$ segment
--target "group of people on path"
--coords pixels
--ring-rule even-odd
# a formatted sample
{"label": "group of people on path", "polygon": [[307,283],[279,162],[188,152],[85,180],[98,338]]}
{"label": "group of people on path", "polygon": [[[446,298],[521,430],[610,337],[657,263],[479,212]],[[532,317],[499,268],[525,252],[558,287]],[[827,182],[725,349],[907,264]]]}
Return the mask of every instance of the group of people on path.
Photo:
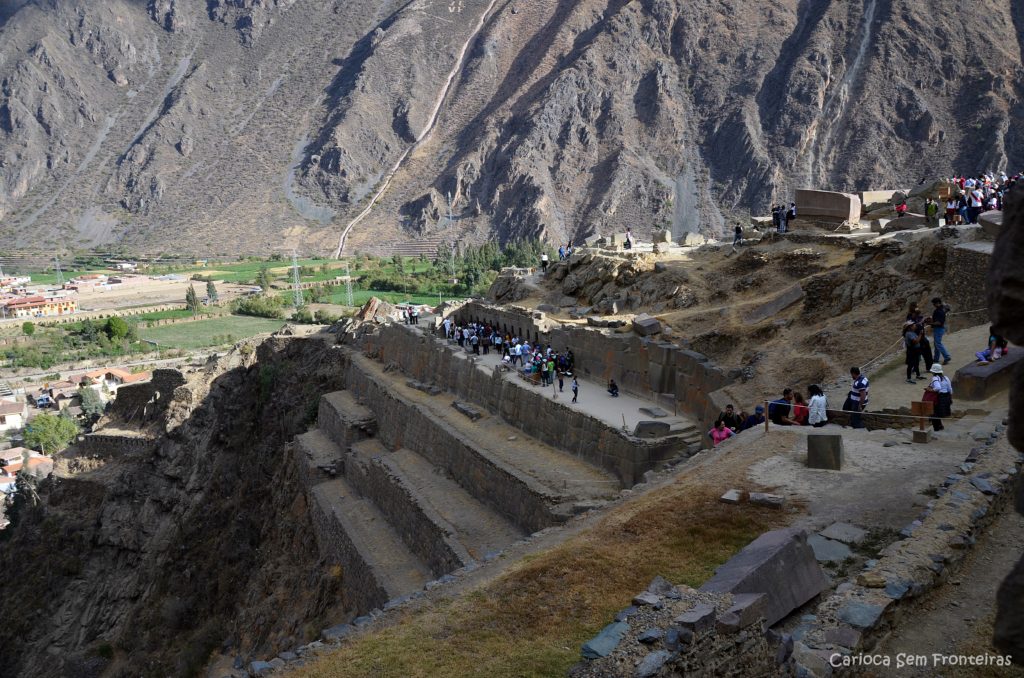
{"label": "group of people on path", "polygon": [[[934,364],[939,363],[945,365],[951,361],[951,356],[943,344],[943,338],[948,329],[947,324],[949,309],[938,296],[932,299],[933,310],[930,316],[924,316],[917,303],[911,303],[903,326],[902,333],[905,350],[906,382],[914,385],[916,380],[926,379],[921,372],[921,363],[923,359],[926,372],[931,372]],[[934,350],[927,333],[931,329],[934,342]]]}
{"label": "group of people on path", "polygon": [[419,307],[413,306],[408,307],[402,307],[400,310],[400,314],[403,324],[410,325],[419,325],[420,311]]}
{"label": "group of people on path", "polygon": [[945,205],[946,225],[974,224],[978,222],[978,217],[982,212],[1003,209],[1006,196],[1013,187],[1024,178],[1024,174],[1019,173],[1010,177],[1004,172],[998,173],[981,173],[974,177],[968,176],[953,177],[949,180],[960,189],[958,195],[947,198]]}
{"label": "group of people on path", "polygon": [[797,205],[792,201],[787,209],[786,204],[773,205],[771,211],[773,225],[778,233],[786,233],[788,229],[788,224],[797,218]]}
{"label": "group of people on path", "polygon": [[501,332],[488,323],[469,322],[465,324],[457,324],[447,317],[441,325],[446,338],[475,355],[488,355],[491,349],[500,354],[502,362],[515,369],[527,380],[545,387],[552,386],[557,382],[559,392],[564,391],[566,380],[571,380],[569,385],[573,395],[572,403],[578,401],[579,383],[573,373],[575,357],[571,349],[556,352],[549,343],[546,347],[538,343],[532,345],[529,340]]}

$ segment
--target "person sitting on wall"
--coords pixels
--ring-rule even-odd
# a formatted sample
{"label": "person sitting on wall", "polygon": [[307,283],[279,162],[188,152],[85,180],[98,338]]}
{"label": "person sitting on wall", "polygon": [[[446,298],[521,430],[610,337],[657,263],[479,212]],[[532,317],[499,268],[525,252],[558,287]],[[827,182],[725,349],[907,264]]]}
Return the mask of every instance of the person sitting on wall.
{"label": "person sitting on wall", "polygon": [[791,388],[784,388],[782,398],[769,402],[768,415],[773,424],[784,426],[797,425],[799,424],[791,418],[791,405],[793,401],[793,393]]}
{"label": "person sitting on wall", "polygon": [[731,437],[735,436],[736,434],[732,429],[728,428],[723,420],[719,419],[715,424],[708,434],[713,440],[713,445],[715,446]]}
{"label": "person sitting on wall", "polygon": [[610,379],[608,386],[608,393],[613,397],[619,397],[619,388],[614,379]]}
{"label": "person sitting on wall", "polygon": [[742,430],[753,428],[764,423],[765,422],[764,409],[763,405],[757,405],[753,414],[747,417],[744,421],[742,428]]}
{"label": "person sitting on wall", "polygon": [[718,419],[724,422],[726,427],[727,427],[735,432],[741,431],[744,421],[740,414],[736,413],[732,404],[728,404],[723,412],[719,414]]}

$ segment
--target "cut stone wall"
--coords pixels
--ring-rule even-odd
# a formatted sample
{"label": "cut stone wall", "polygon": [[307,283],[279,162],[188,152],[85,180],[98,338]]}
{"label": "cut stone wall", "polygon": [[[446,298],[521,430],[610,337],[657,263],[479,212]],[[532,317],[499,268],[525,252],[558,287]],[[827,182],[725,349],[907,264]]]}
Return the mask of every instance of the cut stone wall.
{"label": "cut stone wall", "polygon": [[[953,316],[946,325],[951,331],[986,322],[988,318],[987,286],[986,277],[991,262],[994,242],[986,241],[976,241],[957,245],[949,249],[943,278],[946,291],[944,301],[952,307]],[[979,311],[964,315],[968,311]]]}
{"label": "cut stone wall", "polygon": [[370,498],[381,511],[412,552],[418,556],[431,570],[435,576],[441,576],[467,564],[473,560],[465,550],[453,537],[454,531],[409,484],[400,470],[384,458],[369,458],[354,450],[345,457],[345,476],[353,487],[361,494]]}
{"label": "cut stone wall", "polygon": [[99,433],[87,433],[77,447],[83,452],[104,457],[115,457],[129,455],[148,454],[155,450],[156,444],[156,439],[148,436],[131,436]]}
{"label": "cut stone wall", "polygon": [[[709,429],[722,409],[718,401],[729,402],[726,396],[715,398],[712,393],[733,383],[725,371],[702,354],[687,350],[673,343],[631,334],[609,334],[596,329],[568,324],[564,325],[545,318],[544,322],[532,327],[541,341],[560,351],[566,348],[573,350],[578,373],[602,381],[614,378],[622,391],[656,401],[664,407],[674,399],[676,410],[697,420],[698,428]],[[487,322],[499,328],[506,326],[517,327],[530,326],[529,311],[471,301],[455,315],[461,321]]]}
{"label": "cut stone wall", "polygon": [[149,382],[121,386],[117,391],[116,397],[112,402],[108,416],[113,420],[138,426],[158,419],[166,409],[176,388],[187,382],[181,372],[175,369],[155,369]]}
{"label": "cut stone wall", "polygon": [[350,360],[346,366],[346,388],[373,412],[381,423],[378,438],[391,449],[405,448],[410,449],[445,471],[473,496],[530,533],[560,523],[566,516],[559,516],[554,509],[561,497],[531,478],[476,449],[473,441],[439,421],[428,412],[390,392],[389,388],[375,379],[371,371],[361,365],[366,358],[349,351]]}
{"label": "cut stone wall", "polygon": [[399,326],[383,326],[377,334],[364,336],[363,348],[384,363],[396,363],[406,375],[421,381],[433,383],[487,409],[532,437],[614,473],[627,488],[640,481],[644,473],[680,455],[685,448],[681,436],[652,440],[635,438],[604,422],[551,399],[547,394],[525,388],[497,373],[479,367],[472,361],[456,356],[457,346],[448,345],[441,339],[419,335]]}

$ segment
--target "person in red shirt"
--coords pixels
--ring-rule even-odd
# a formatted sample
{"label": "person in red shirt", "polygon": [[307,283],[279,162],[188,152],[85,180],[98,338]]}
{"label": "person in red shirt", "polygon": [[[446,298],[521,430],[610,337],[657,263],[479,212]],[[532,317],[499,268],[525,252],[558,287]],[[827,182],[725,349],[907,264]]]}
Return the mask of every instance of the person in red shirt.
{"label": "person in red shirt", "polygon": [[793,421],[799,425],[807,425],[808,415],[809,417],[809,408],[804,399],[801,393],[794,393],[793,417],[792,417]]}

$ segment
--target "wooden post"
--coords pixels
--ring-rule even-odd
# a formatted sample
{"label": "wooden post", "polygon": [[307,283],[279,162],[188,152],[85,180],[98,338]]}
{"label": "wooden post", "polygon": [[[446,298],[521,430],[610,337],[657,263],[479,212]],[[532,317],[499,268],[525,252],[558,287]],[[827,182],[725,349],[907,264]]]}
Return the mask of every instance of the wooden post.
{"label": "wooden post", "polygon": [[919,415],[919,430],[924,431],[926,428],[927,417],[933,414],[933,403],[928,401],[913,401],[911,404],[911,415]]}
{"label": "wooden post", "polygon": [[768,400],[764,401],[765,405],[765,432],[767,433],[769,430],[769,419]]}

